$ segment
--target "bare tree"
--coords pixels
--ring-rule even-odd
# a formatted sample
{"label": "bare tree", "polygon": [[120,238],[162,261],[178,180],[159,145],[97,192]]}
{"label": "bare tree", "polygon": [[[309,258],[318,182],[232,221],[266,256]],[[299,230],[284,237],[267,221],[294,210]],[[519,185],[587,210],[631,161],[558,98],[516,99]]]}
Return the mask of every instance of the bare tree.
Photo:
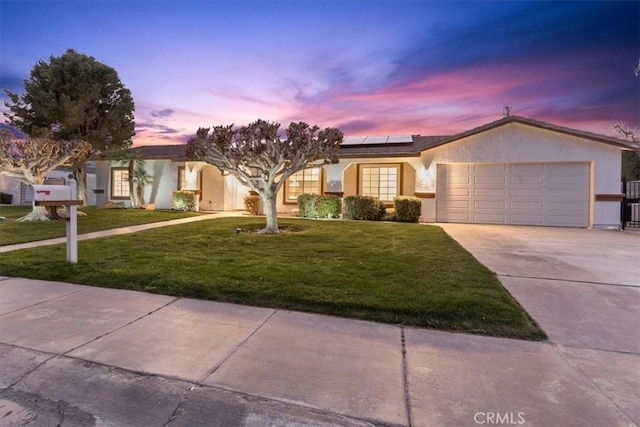
{"label": "bare tree", "polygon": [[330,128],[320,131],[318,126],[311,127],[305,122],[291,123],[286,131],[286,138],[281,138],[278,134],[280,124],[259,119],[249,125],[237,128],[232,125],[198,129],[196,136],[188,141],[187,148],[187,156],[192,159],[207,162],[233,175],[261,197],[266,217],[266,226],[261,233],[279,233],[276,206],[276,197],[287,179],[298,171],[338,162],[338,149],[343,140],[343,133],[336,128]]}
{"label": "bare tree", "polygon": [[[634,142],[637,146],[635,151],[623,151],[622,156],[622,177],[628,180],[640,179],[640,130],[636,128],[632,128],[621,122],[619,122],[613,125],[613,129],[617,132],[620,137]],[[640,59],[638,59],[634,71],[635,77],[640,77]]]}
{"label": "bare tree", "polygon": [[[86,142],[76,140],[72,141],[56,140],[46,137],[35,138],[29,137],[23,140],[15,139],[8,130],[0,130],[0,173],[27,184],[42,184],[49,172],[59,166],[70,166],[79,159],[87,156],[92,151],[92,146]],[[45,209],[34,204],[32,212],[16,220],[20,221],[48,221]]]}

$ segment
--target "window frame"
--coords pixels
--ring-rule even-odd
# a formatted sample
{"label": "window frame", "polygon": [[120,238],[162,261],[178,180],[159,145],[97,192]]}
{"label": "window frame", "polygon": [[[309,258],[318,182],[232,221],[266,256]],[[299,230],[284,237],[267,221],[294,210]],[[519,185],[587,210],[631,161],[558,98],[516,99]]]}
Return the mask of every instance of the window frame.
{"label": "window frame", "polygon": [[[186,166],[178,166],[177,173],[177,183],[176,190],[184,190],[183,184],[186,178]],[[197,176],[197,184],[198,190],[189,190],[194,191],[199,195],[199,201],[202,201],[202,170],[199,170]]]}
{"label": "window frame", "polygon": [[290,181],[293,176],[299,173],[303,173],[303,184],[302,186],[303,190],[301,194],[308,193],[304,191],[304,182],[306,181],[304,178],[304,172],[315,170],[318,170],[318,193],[310,193],[308,194],[313,194],[322,195],[324,187],[324,168],[320,166],[312,168],[306,168],[297,172],[289,177],[285,182],[283,196],[283,203],[287,205],[293,205],[297,204],[297,195],[295,199],[291,199],[289,196],[290,192]]}
{"label": "window frame", "polygon": [[[396,168],[396,188],[395,195],[389,200],[380,198],[380,185],[378,188],[378,194],[372,196],[377,198],[386,204],[389,205],[393,204],[393,198],[402,195],[402,182],[403,172],[402,163],[366,163],[362,164],[358,164],[357,177],[357,195],[363,195],[364,179],[363,169],[372,168]],[[377,184],[381,184],[379,180]]]}
{"label": "window frame", "polygon": [[[129,182],[129,172],[130,172],[128,167],[110,167],[110,183],[109,181],[110,190],[109,195],[111,200],[130,200],[131,194],[130,190],[131,190]],[[116,172],[126,172],[127,176],[127,179],[123,181],[126,185],[126,196],[122,195],[118,195],[116,196],[114,191],[116,187],[114,184],[116,182],[115,175]],[[120,189],[122,189],[122,185],[120,185]]]}

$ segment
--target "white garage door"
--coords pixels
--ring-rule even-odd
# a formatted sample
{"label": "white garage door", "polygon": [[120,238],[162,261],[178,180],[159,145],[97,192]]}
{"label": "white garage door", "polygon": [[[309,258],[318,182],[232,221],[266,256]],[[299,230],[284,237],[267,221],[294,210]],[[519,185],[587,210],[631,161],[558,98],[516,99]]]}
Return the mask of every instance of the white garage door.
{"label": "white garage door", "polygon": [[553,226],[588,227],[589,185],[589,163],[543,163],[513,164],[441,164],[437,166],[436,214],[438,222],[486,223]]}

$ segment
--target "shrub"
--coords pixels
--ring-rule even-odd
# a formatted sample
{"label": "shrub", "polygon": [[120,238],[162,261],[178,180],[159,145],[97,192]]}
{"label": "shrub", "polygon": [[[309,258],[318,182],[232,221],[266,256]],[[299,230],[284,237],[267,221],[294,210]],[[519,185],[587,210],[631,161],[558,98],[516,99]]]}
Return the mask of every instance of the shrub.
{"label": "shrub", "polygon": [[342,210],[342,202],[340,196],[330,195],[319,195],[304,193],[297,197],[299,216],[307,218],[339,218]]}
{"label": "shrub", "polygon": [[299,217],[310,218],[318,218],[318,213],[316,205],[317,196],[313,194],[303,193],[297,197],[298,213]]}
{"label": "shrub", "polygon": [[189,190],[177,190],[173,192],[173,205],[176,210],[187,211],[194,211],[196,206],[197,198],[196,192]]}
{"label": "shrub", "polygon": [[320,218],[339,218],[341,214],[342,210],[342,201],[340,197],[335,195],[321,195],[316,197],[316,207],[317,213]]}
{"label": "shrub", "polygon": [[260,207],[260,196],[254,195],[246,195],[244,198],[244,203],[245,209],[249,214],[254,215],[258,215]]}
{"label": "shrub", "polygon": [[346,219],[359,220],[371,220],[378,221],[382,219],[386,212],[385,203],[376,198],[371,196],[348,196],[344,198],[344,216]]}
{"label": "shrub", "polygon": [[396,220],[402,222],[418,222],[421,212],[421,201],[419,198],[410,196],[399,196],[394,198],[394,202],[395,214]]}

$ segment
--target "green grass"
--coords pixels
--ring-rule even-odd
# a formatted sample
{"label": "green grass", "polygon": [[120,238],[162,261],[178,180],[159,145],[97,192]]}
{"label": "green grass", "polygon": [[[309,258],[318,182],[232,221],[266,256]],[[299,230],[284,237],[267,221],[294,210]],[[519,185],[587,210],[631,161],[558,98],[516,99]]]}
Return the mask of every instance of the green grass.
{"label": "green grass", "polygon": [[[245,231],[263,227],[263,221],[250,218],[222,218],[88,241],[79,242],[79,264],[65,265],[65,247],[61,245],[4,253],[0,260],[0,270],[3,275],[62,281],[259,306],[321,313],[383,322],[524,339],[544,339],[545,335],[491,273],[438,227],[414,224],[325,221],[295,219],[279,220],[284,232],[278,235],[261,235]],[[236,227],[243,228],[243,233],[235,234]]]}
{"label": "green grass", "polygon": [[[109,229],[162,221],[197,215],[198,213],[174,211],[160,211],[129,209],[100,209],[93,207],[81,207],[78,211],[85,212],[87,216],[78,216],[78,234]],[[0,246],[66,236],[65,235],[65,223],[61,221],[54,221],[27,223],[16,222],[15,219],[25,215],[31,211],[32,207],[12,206],[1,206],[0,215],[7,218],[0,222]]]}

